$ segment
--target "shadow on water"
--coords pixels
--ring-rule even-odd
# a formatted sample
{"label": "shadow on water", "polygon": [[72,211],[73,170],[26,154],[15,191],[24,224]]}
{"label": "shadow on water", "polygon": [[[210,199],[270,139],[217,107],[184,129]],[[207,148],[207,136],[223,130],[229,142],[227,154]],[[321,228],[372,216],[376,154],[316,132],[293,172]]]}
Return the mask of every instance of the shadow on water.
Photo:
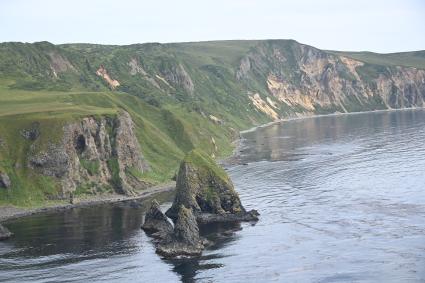
{"label": "shadow on water", "polygon": [[[140,230],[144,215],[149,208],[152,198],[139,201],[128,201],[105,205],[99,205],[88,208],[77,208],[56,213],[46,213],[14,220],[7,223],[8,227],[15,232],[15,236],[9,241],[1,243],[0,248],[0,280],[5,279],[14,282],[12,275],[24,271],[28,272],[59,269],[79,263],[104,260],[112,261],[112,266],[106,267],[113,271],[113,261],[112,257],[121,256],[127,257],[141,253],[141,242],[149,243],[153,246],[150,238]],[[143,255],[157,258],[169,265],[174,273],[179,276],[182,282],[195,282],[195,278],[201,271],[220,268],[224,266],[222,263],[210,263],[224,257],[217,251],[239,239],[237,232],[242,229],[240,223],[217,223],[200,226],[200,234],[210,242],[203,256],[192,258],[172,259],[161,259],[154,253]],[[170,206],[174,193],[164,193],[155,196],[164,211]],[[54,276],[65,279],[60,272],[56,274],[50,271]],[[89,272],[89,267],[87,267],[84,272]],[[67,278],[72,281],[79,281],[71,278]]]}
{"label": "shadow on water", "polygon": [[[199,279],[206,280],[213,280],[213,278],[195,278],[201,271],[221,268],[221,267],[225,266],[221,263],[211,263],[211,261],[216,261],[227,256],[217,252],[224,247],[240,239],[236,232],[237,232],[242,230],[241,223],[237,222],[232,223],[216,223],[200,226],[200,235],[208,240],[209,244],[204,253],[205,255],[199,257],[175,259],[165,259],[166,262],[173,265],[173,271],[181,276],[181,281],[187,283],[195,282]],[[251,225],[255,225],[254,221]]]}
{"label": "shadow on water", "polygon": [[[0,249],[0,255],[1,259],[21,257],[28,259],[58,255],[77,254],[83,257],[96,251],[96,257],[106,257],[111,254],[127,253],[129,248],[126,240],[139,231],[143,216],[149,207],[152,197],[141,201],[134,200],[105,205],[98,205],[88,208],[76,208],[57,213],[50,213],[40,214],[11,221],[6,225],[16,234],[7,244],[14,246],[12,250],[4,252]],[[159,201],[170,201],[174,193],[167,192],[154,197]],[[61,259],[66,261],[66,256]],[[73,256],[70,260],[76,260]],[[59,265],[63,263],[55,261]]]}
{"label": "shadow on water", "polygon": [[218,255],[212,255],[214,256],[209,256],[193,258],[166,260],[166,262],[173,265],[175,267],[171,270],[181,276],[180,277],[182,282],[187,283],[196,282],[195,276],[200,272],[198,271],[205,270],[221,268],[223,266],[222,264],[208,263],[202,264],[203,261],[220,259],[218,258],[222,257]]}

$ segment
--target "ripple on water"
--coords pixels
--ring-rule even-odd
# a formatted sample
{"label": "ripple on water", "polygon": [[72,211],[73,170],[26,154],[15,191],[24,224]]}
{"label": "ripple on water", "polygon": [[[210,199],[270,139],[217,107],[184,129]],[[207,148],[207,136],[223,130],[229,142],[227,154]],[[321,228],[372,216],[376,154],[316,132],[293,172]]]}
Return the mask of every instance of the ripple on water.
{"label": "ripple on water", "polygon": [[0,281],[21,282],[69,281],[126,282],[137,280],[160,282],[375,282],[425,282],[425,172],[425,111],[405,111],[400,112],[375,113],[301,120],[275,125],[244,134],[241,162],[249,164],[230,167],[228,171],[247,209],[258,209],[261,214],[259,223],[254,224],[246,223],[230,226],[217,225],[201,228],[202,234],[216,242],[199,259],[164,261],[156,255],[151,241],[139,228],[145,208],[117,207],[108,206],[12,221],[9,228],[20,233],[11,241],[0,243]]}

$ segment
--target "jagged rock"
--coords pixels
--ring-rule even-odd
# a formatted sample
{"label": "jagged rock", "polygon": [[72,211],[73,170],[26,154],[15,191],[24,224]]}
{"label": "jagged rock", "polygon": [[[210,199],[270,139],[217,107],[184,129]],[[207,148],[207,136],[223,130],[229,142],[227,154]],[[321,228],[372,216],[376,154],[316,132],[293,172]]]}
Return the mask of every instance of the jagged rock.
{"label": "jagged rock", "polygon": [[173,227],[161,210],[159,203],[155,200],[153,200],[150,208],[148,212],[146,213],[144,222],[141,228],[146,232],[151,234],[155,233],[157,237],[164,238],[169,234],[173,232]]}
{"label": "jagged rock", "polygon": [[174,229],[173,233],[168,235],[163,241],[158,244],[156,252],[166,257],[187,256],[193,256],[200,255],[204,247],[204,243],[199,234],[199,230],[197,222],[195,217],[193,214],[191,209],[181,206],[179,210],[177,220]]}
{"label": "jagged rock", "polygon": [[11,182],[9,177],[6,173],[2,172],[0,172],[0,188],[5,188],[7,189],[11,187]]}
{"label": "jagged rock", "polygon": [[180,165],[176,187],[176,196],[171,208],[166,213],[166,215],[176,221],[178,214],[178,210],[182,205],[192,209],[198,223],[222,222],[235,221],[253,221],[258,220],[258,212],[254,210],[248,213],[242,205],[238,195],[227,173],[212,160],[208,155],[197,150],[192,150],[185,158]]}
{"label": "jagged rock", "polygon": [[117,158],[119,170],[119,177],[121,180],[121,189],[124,194],[130,195],[133,187],[142,185],[134,178],[127,176],[126,171],[130,168],[134,169],[140,172],[145,172],[150,170],[149,166],[142,156],[139,143],[134,132],[134,125],[130,115],[126,112],[124,112],[116,119],[115,136],[115,147],[113,153]]}
{"label": "jagged rock", "polygon": [[115,117],[86,117],[77,122],[66,124],[63,128],[63,137],[59,143],[50,143],[44,151],[31,153],[28,160],[28,166],[38,173],[55,178],[61,183],[62,195],[66,196],[75,191],[78,186],[95,183],[101,186],[111,186],[118,193],[129,195],[134,195],[134,188],[144,188],[148,185],[127,173],[129,169],[136,170],[141,173],[150,169],[141,153],[140,146],[134,132],[133,121],[127,112],[122,111]]}
{"label": "jagged rock", "polygon": [[5,227],[0,224],[0,241],[3,240],[5,240],[11,237],[12,235],[13,237],[13,233],[12,233]]}

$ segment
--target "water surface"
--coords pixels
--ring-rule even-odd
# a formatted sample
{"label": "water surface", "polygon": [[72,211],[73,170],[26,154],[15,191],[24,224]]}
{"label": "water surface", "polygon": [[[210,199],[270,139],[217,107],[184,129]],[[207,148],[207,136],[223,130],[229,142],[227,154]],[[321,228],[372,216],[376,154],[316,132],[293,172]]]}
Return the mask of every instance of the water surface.
{"label": "water surface", "polygon": [[[258,224],[243,223],[225,226],[219,225],[201,228],[203,234],[216,244],[205,251],[202,257],[188,260],[163,260],[155,254],[151,240],[139,228],[149,200],[140,204],[126,203],[74,210],[53,214],[39,215],[12,221],[7,226],[17,234],[13,239],[0,243],[0,281],[11,282],[79,282],[83,281],[134,282],[395,282],[425,282],[425,110],[412,110],[323,117],[291,121],[274,125],[244,134],[240,160],[241,165],[229,167],[228,171],[247,209],[256,208],[262,214]],[[166,193],[160,197],[165,210],[170,204],[172,195]]]}

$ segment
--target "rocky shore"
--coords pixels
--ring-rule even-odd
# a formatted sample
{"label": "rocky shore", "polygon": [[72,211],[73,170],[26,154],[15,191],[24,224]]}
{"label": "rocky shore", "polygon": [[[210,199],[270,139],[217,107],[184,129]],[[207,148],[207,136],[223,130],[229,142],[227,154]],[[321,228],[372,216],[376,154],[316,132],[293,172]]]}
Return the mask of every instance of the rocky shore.
{"label": "rocky shore", "polygon": [[139,200],[150,197],[156,194],[164,192],[171,191],[175,189],[175,182],[170,182],[168,183],[159,185],[151,187],[145,190],[134,196],[112,195],[102,195],[91,197],[87,199],[81,199],[75,198],[73,204],[68,203],[54,204],[47,206],[39,208],[23,208],[12,206],[0,206],[0,222],[19,218],[42,213],[47,213],[58,212],[63,211],[68,209],[84,207],[89,207],[93,205],[99,205],[103,204],[134,200]]}

